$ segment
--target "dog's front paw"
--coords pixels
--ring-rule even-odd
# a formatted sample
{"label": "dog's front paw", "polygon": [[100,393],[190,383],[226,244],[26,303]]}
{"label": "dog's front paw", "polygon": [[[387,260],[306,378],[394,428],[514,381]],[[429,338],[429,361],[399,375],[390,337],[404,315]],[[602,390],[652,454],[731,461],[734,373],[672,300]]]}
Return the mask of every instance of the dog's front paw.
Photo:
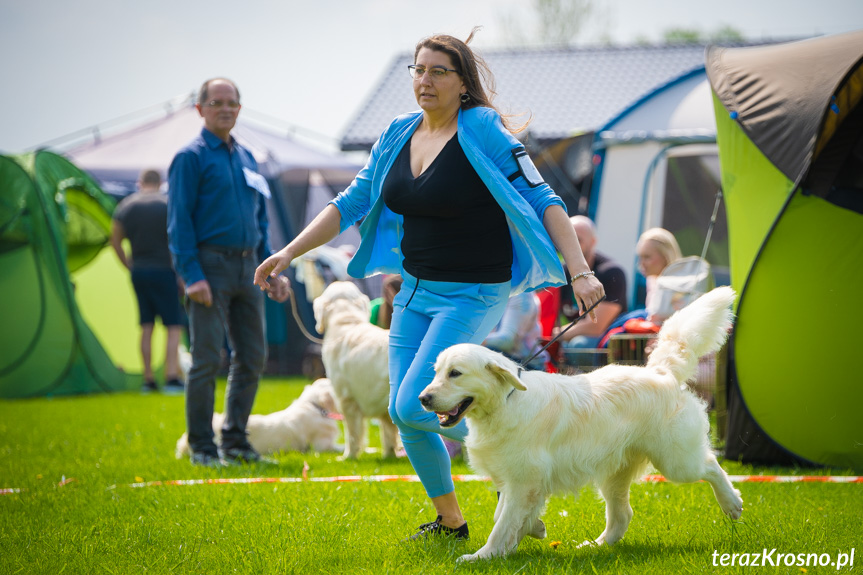
{"label": "dog's front paw", "polygon": [[739,519],[743,510],[743,502],[741,497],[740,490],[730,488],[722,490],[717,490],[716,494],[716,498],[724,514],[728,516],[733,520]]}
{"label": "dog's front paw", "polygon": [[720,503],[723,511],[727,515],[733,520],[737,520],[741,517],[743,509],[743,502],[739,490],[734,489],[731,497],[729,497]]}
{"label": "dog's front paw", "polygon": [[474,562],[479,558],[477,554],[465,554],[458,558],[457,561],[458,564],[465,563]]}
{"label": "dog's front paw", "polygon": [[533,526],[531,530],[527,535],[533,538],[538,539],[544,539],[547,534],[546,527],[544,523],[541,519],[537,519]]}
{"label": "dog's front paw", "polygon": [[576,549],[579,549],[587,547],[598,547],[605,544],[605,540],[603,538],[599,538],[596,540],[586,540],[576,546]]}

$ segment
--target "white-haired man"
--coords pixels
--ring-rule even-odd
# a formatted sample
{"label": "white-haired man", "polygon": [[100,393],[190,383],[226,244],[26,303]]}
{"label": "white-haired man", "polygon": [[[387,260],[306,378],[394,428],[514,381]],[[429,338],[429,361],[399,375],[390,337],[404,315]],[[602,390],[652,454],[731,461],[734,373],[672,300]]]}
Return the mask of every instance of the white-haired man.
{"label": "white-haired man", "polygon": [[[626,299],[626,276],[622,267],[610,258],[597,251],[598,238],[595,224],[589,217],[578,215],[569,218],[577,235],[585,260],[605,289],[606,297],[595,309],[596,322],[581,321],[564,333],[560,339],[564,348],[595,348],[613,321],[622,313],[627,312]],[[563,289],[561,296],[561,313],[571,321],[578,316],[578,310],[572,302],[571,290]],[[561,331],[569,326],[562,326]]]}

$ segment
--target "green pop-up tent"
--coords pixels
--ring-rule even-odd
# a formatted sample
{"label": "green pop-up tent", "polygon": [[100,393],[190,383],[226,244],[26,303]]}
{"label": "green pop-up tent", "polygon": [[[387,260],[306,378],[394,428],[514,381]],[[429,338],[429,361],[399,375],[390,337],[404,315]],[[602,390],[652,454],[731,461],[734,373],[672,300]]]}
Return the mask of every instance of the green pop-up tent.
{"label": "green pop-up tent", "polygon": [[[42,151],[20,156],[0,156],[0,316],[0,397],[7,398],[125,390],[137,385],[139,380],[123,372],[89,325],[81,308],[111,309],[112,292],[129,292],[125,285],[95,285],[92,271],[104,266],[109,250],[103,250],[109,234],[111,214],[115,204],[87,175],[65,159],[51,152]],[[124,345],[134,349],[134,344],[118,334]]]}
{"label": "green pop-up tent", "polygon": [[863,140],[863,31],[783,44],[737,49],[712,47],[706,52],[706,68],[714,93],[723,190],[726,198],[732,286],[739,292],[736,327],[729,348],[728,419],[725,456],[746,461],[772,463],[810,463],[863,470],[863,376],[859,367],[860,333],[863,322]]}

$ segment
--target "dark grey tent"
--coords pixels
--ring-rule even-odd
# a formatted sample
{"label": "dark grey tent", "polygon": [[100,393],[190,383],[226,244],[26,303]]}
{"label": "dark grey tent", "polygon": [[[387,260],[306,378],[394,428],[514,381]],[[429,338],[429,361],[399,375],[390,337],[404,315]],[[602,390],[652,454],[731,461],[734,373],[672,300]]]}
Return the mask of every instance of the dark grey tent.
{"label": "dark grey tent", "polygon": [[863,318],[860,296],[863,280],[863,31],[752,48],[709,48],[705,66],[716,97],[717,138],[728,222],[732,286],[738,291],[737,321],[729,346],[727,457],[762,463],[813,463],[863,470],[863,419],[859,414],[863,398],[863,380],[859,366],[859,331]]}

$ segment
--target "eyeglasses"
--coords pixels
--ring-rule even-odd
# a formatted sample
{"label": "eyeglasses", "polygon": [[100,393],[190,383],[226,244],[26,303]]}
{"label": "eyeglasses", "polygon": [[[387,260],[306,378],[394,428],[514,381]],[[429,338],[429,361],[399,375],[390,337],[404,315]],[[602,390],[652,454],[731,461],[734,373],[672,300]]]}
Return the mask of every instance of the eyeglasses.
{"label": "eyeglasses", "polygon": [[448,72],[453,72],[458,73],[457,70],[451,69],[441,66],[434,66],[430,68],[426,68],[425,66],[412,65],[408,65],[409,72],[412,78],[419,79],[427,72],[432,80],[435,80],[444,78]]}
{"label": "eyeglasses", "polygon": [[223,100],[212,100],[205,103],[204,106],[212,108],[222,108],[224,105],[233,110],[240,108],[240,103],[235,100],[221,101]]}

